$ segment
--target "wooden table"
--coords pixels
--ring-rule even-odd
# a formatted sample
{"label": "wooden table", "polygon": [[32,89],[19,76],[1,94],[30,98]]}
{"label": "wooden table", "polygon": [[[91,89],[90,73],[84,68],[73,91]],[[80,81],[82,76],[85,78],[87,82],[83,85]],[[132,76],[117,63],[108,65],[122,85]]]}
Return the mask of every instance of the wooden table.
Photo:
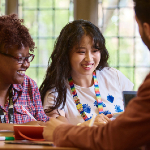
{"label": "wooden table", "polygon": [[5,141],[0,141],[0,150],[80,150],[77,148],[69,148],[65,147],[67,148],[63,147],[59,147],[49,146],[35,145],[29,145],[15,144],[5,144]]}

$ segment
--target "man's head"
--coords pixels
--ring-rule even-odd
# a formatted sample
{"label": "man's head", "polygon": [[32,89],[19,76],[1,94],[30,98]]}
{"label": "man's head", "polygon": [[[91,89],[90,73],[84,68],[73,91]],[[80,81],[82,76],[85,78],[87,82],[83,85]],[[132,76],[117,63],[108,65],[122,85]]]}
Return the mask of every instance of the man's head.
{"label": "man's head", "polygon": [[149,24],[150,24],[150,0],[133,0],[135,5],[134,6],[135,13],[137,17],[141,23],[145,23],[145,22]]}
{"label": "man's head", "polygon": [[138,24],[139,28],[139,32],[143,41],[147,46],[150,50],[150,0],[133,0],[135,5],[134,6],[136,20]]}

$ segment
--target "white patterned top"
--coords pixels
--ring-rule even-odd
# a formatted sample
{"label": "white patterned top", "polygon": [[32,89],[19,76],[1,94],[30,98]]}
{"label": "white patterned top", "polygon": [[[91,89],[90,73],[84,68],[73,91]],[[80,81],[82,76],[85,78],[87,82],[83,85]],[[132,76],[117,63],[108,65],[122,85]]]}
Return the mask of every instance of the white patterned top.
{"label": "white patterned top", "polygon": [[[133,83],[121,73],[121,72],[114,68],[110,68],[106,67],[104,69],[100,71],[98,70],[97,69],[96,74],[100,91],[103,104],[103,110],[105,115],[108,114],[125,111],[124,110],[124,106],[123,101],[122,91],[131,91],[133,88]],[[92,87],[84,88],[86,87],[81,87],[75,84],[76,91],[84,110],[90,120],[90,117],[91,119],[93,114],[98,114],[98,111],[96,97],[94,87],[94,83]],[[64,108],[63,109],[65,113],[66,118],[70,121],[69,122],[75,125],[80,122],[80,123],[84,122],[83,118],[81,116],[76,107],[76,105],[73,99],[72,93],[70,87],[68,86],[67,92],[66,103]],[[54,103],[54,96],[55,98],[57,97],[57,93],[50,93],[55,89],[47,91],[46,95],[44,99],[44,109],[48,109],[48,107],[53,105]]]}

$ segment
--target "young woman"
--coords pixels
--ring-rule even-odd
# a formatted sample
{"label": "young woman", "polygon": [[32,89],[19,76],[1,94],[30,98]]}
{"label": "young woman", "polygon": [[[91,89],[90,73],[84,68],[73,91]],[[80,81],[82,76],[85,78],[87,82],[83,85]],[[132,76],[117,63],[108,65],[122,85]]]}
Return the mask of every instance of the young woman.
{"label": "young woman", "polygon": [[13,130],[13,124],[27,124],[38,125],[49,120],[49,119],[44,112],[42,105],[39,91],[37,85],[34,80],[25,75],[26,70],[30,67],[30,62],[34,59],[34,55],[30,53],[34,52],[35,43],[31,37],[28,30],[22,23],[23,20],[18,19],[16,14],[5,16],[0,16],[0,130]]}
{"label": "young woman", "polygon": [[43,102],[45,111],[49,116],[54,117],[61,115],[67,118],[70,123],[74,124],[81,123],[90,119],[95,114],[104,114],[102,119],[106,123],[109,119],[105,115],[124,111],[124,108],[122,99],[122,91],[127,90],[132,90],[133,84],[119,71],[113,68],[108,67],[107,61],[109,57],[108,51],[105,46],[105,40],[103,36],[98,27],[88,21],[82,20],[75,20],[64,27],[61,32],[57,40],[52,54],[49,61],[49,64],[45,78],[40,88],[41,97]]}

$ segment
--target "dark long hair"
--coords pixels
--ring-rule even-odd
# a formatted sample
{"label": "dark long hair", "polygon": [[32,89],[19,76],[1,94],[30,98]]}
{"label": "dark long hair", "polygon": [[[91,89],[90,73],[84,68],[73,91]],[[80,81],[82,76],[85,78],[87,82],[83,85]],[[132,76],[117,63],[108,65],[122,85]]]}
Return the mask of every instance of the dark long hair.
{"label": "dark long hair", "polygon": [[95,47],[97,45],[98,45],[101,53],[101,59],[96,69],[101,71],[104,67],[108,66],[107,59],[108,61],[109,56],[108,52],[105,46],[105,40],[103,36],[98,27],[95,26],[95,25],[88,21],[82,20],[75,20],[75,21],[68,23],[62,30],[54,45],[54,49],[49,59],[48,66],[45,78],[39,89],[40,90],[42,102],[43,102],[47,91],[55,87],[55,91],[58,92],[58,96],[55,100],[54,106],[50,107],[50,111],[52,111],[58,108],[62,103],[62,109],[64,106],[66,101],[67,85],[68,78],[70,74],[71,70],[71,68],[69,60],[69,55],[73,47],[77,44],[79,44],[81,39],[83,35],[87,35],[93,38]]}

